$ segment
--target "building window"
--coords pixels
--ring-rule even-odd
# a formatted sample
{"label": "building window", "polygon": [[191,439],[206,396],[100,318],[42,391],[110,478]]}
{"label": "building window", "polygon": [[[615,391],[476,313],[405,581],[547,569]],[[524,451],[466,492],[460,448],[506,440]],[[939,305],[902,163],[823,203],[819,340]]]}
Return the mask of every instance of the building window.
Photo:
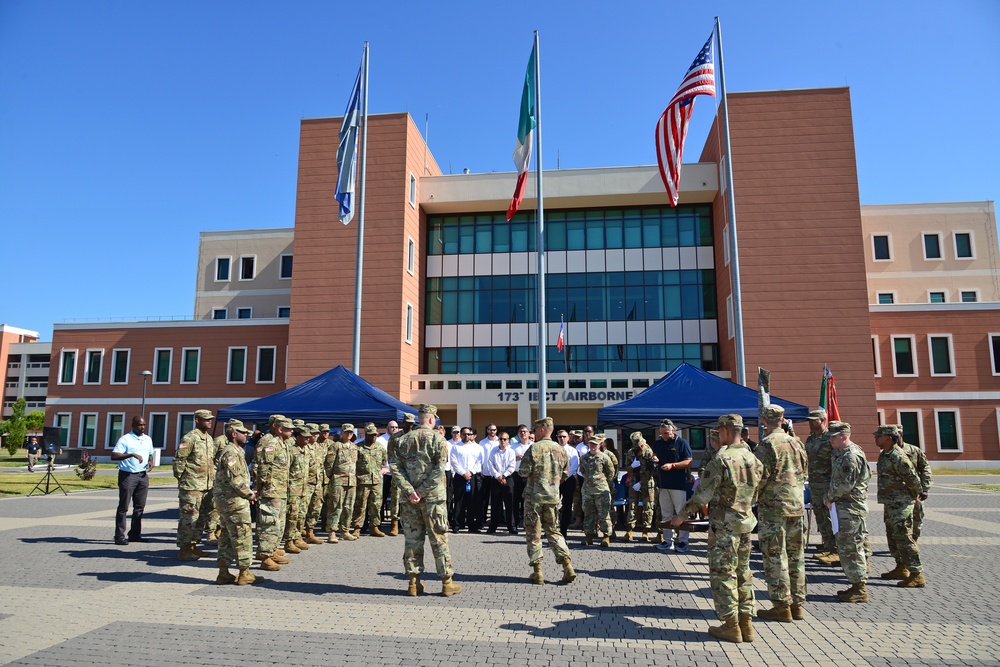
{"label": "building window", "polygon": [[279,306],[277,309],[277,318],[290,318],[290,307],[286,306]]}
{"label": "building window", "polygon": [[228,316],[228,308],[215,308],[212,312],[212,319],[217,320],[226,320]]}
{"label": "building window", "polygon": [[152,383],[156,384],[165,384],[170,382],[172,366],[172,348],[156,348],[154,351],[154,366]]}
{"label": "building window", "polygon": [[940,240],[940,234],[936,233],[924,233],[923,238],[924,260],[938,260],[943,259]]}
{"label": "building window", "polygon": [[102,373],[103,350],[87,350],[86,367],[84,379],[84,384],[100,384]]}
{"label": "building window", "polygon": [[60,430],[61,445],[65,447],[69,446],[70,442],[69,438],[71,429],[72,415],[69,413],[57,413],[54,418],[53,425]]}
{"label": "building window", "polygon": [[410,173],[409,178],[409,203],[412,207],[416,208],[417,194],[416,190],[417,188],[417,184],[416,179],[413,173]]}
{"label": "building window", "polygon": [[241,384],[246,382],[246,361],[247,347],[230,347],[229,350],[227,374],[227,384]]}
{"label": "building window", "polygon": [[412,275],[414,274],[415,266],[415,240],[411,237],[408,238],[407,257],[407,271]]}
{"label": "building window", "polygon": [[931,373],[932,376],[955,376],[951,334],[940,334],[938,335],[928,335],[928,339]]}
{"label": "building window", "polygon": [[730,254],[730,228],[728,224],[726,224],[723,229],[723,246],[724,266],[729,266],[731,257]]}
{"label": "building window", "polygon": [[954,232],[954,236],[955,254],[957,259],[975,259],[971,232]]}
{"label": "building window", "polygon": [[252,307],[241,307],[237,309],[237,319],[252,319]]}
{"label": "building window", "polygon": [[108,413],[107,418],[107,426],[106,449],[112,449],[123,435],[125,431],[125,413]]}
{"label": "building window", "polygon": [[182,370],[181,383],[198,383],[199,379],[200,365],[200,348],[183,348],[182,353]]}
{"label": "building window", "polygon": [[875,261],[891,261],[891,236],[888,234],[879,234],[872,237],[873,243],[873,257]]}
{"label": "building window", "polygon": [[195,429],[195,421],[193,413],[180,413],[178,416],[178,439],[182,438],[186,434]]}
{"label": "building window", "polygon": [[257,383],[274,383],[276,374],[276,346],[262,346],[257,348]]}
{"label": "building window", "polygon": [[726,301],[727,327],[728,339],[733,339],[735,335],[734,310],[733,299],[732,295],[728,295]]}
{"label": "building window", "polygon": [[958,410],[935,410],[935,419],[937,426],[938,446],[938,450],[942,452],[962,452],[962,447],[959,414]]}
{"label": "building window", "polygon": [[973,303],[978,302],[978,290],[961,290],[960,293],[960,299],[962,303]]}
{"label": "building window", "polygon": [[130,364],[130,349],[114,349],[112,353],[112,373],[111,384],[127,384]]}
{"label": "building window", "polygon": [[75,384],[75,366],[77,350],[64,350],[61,352],[60,359],[59,384]]}
{"label": "building window", "polygon": [[405,323],[405,342],[408,344],[412,344],[413,320],[413,306],[407,302],[406,306]]}
{"label": "building window", "polygon": [[81,427],[79,445],[80,447],[89,449],[96,448],[97,428],[97,421],[98,415],[95,413],[81,413]]}
{"label": "building window", "polygon": [[989,336],[989,342],[991,362],[992,374],[995,376],[1000,376],[1000,333],[991,333]]}
{"label": "building window", "polygon": [[895,294],[892,292],[880,292],[877,296],[879,304],[883,305],[894,304]]}
{"label": "building window", "polygon": [[921,413],[919,410],[913,411],[905,411],[901,410],[897,412],[899,421],[903,428],[903,436],[904,442],[915,445],[923,450],[924,448],[922,433],[922,424]]}
{"label": "building window", "polygon": [[279,279],[292,279],[292,274],[293,256],[290,254],[283,254],[280,256]]}
{"label": "building window", "polygon": [[942,291],[931,291],[928,293],[929,303],[946,303],[946,293]]}
{"label": "building window", "polygon": [[215,278],[215,282],[228,282],[230,279],[231,257],[227,256],[216,257]]}
{"label": "building window", "polygon": [[164,449],[166,444],[167,430],[167,413],[151,413],[149,417],[149,423],[148,434],[152,441],[154,447],[158,449]]}
{"label": "building window", "polygon": [[874,373],[875,377],[881,377],[881,370],[878,335],[871,335],[874,367]]}
{"label": "building window", "polygon": [[256,256],[240,256],[240,272],[239,281],[249,281],[255,279],[255,270]]}
{"label": "building window", "polygon": [[917,370],[916,359],[914,354],[915,350],[915,336],[891,336],[893,348],[893,370],[895,376],[917,376]]}

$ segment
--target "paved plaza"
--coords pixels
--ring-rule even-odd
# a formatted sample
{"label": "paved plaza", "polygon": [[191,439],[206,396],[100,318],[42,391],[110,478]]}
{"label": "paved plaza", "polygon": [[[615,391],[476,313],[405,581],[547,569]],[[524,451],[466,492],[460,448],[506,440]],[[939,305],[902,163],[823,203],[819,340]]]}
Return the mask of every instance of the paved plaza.
{"label": "paved plaza", "polygon": [[[555,667],[582,663],[629,665],[1000,665],[1000,494],[957,488],[960,483],[997,483],[998,477],[939,477],[932,492],[921,542],[928,588],[903,590],[876,577],[894,565],[887,554],[880,506],[875,503],[873,479],[869,522],[875,554],[869,604],[838,604],[833,591],[847,586],[839,569],[810,565],[807,619],[789,624],[759,621],[755,643],[733,644],[717,642],[704,631],[715,620],[708,583],[704,534],[695,536],[688,554],[660,554],[651,545],[619,542],[606,549],[580,546],[580,532],[569,534],[578,578],[572,585],[530,586],[523,535],[452,534],[450,543],[461,595],[442,598],[428,546],[427,595],[406,598],[401,536],[314,546],[259,586],[216,586],[214,556],[189,564],[175,560],[176,487],[151,487],[144,525],[149,542],[117,547],[112,540],[116,490],[0,500],[0,663],[26,665],[223,665],[270,664],[319,665],[514,665]],[[759,552],[753,559],[758,600],[768,608]],[[546,579],[556,583],[561,571],[546,550]]]}

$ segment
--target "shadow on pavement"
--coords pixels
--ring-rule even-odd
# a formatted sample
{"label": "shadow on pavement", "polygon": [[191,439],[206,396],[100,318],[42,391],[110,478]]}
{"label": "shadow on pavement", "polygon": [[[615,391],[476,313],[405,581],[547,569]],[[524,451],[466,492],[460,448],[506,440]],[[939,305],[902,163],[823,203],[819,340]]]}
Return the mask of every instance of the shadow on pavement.
{"label": "shadow on pavement", "polygon": [[92,577],[98,581],[116,583],[121,583],[135,581],[141,579],[146,582],[177,584],[181,583],[192,584],[209,584],[214,583],[214,577],[217,572],[213,564],[212,571],[206,571],[206,578],[197,578],[185,576],[172,575],[165,571],[153,572],[140,571],[136,572],[82,572],[77,576],[86,577]]}
{"label": "shadow on pavement", "polygon": [[641,617],[665,619],[688,618],[707,621],[711,613],[701,610],[670,607],[659,605],[593,607],[575,604],[561,604],[553,608],[560,611],[580,611],[586,613],[587,617],[557,621],[550,627],[542,628],[523,623],[510,623],[502,625],[503,629],[527,633],[535,637],[558,639],[593,638],[624,639],[629,640],[703,642],[711,638],[706,632],[656,628],[645,626],[633,621],[630,617]]}

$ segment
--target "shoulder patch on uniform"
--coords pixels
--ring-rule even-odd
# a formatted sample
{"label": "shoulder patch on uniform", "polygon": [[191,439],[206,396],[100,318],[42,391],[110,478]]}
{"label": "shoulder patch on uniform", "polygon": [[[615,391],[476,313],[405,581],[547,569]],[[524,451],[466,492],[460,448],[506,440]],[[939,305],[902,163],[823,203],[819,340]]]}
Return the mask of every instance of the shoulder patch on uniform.
{"label": "shoulder patch on uniform", "polygon": [[236,459],[229,459],[229,460],[227,464],[228,466],[232,466],[236,463]]}
{"label": "shoulder patch on uniform", "polygon": [[258,447],[257,446],[256,451],[259,452],[263,451],[263,447]]}
{"label": "shoulder patch on uniform", "polygon": [[264,448],[264,451],[270,452],[273,451],[273,447],[268,447]]}
{"label": "shoulder patch on uniform", "polygon": [[187,444],[182,442],[182,443],[179,444],[178,449],[183,449],[187,447]]}

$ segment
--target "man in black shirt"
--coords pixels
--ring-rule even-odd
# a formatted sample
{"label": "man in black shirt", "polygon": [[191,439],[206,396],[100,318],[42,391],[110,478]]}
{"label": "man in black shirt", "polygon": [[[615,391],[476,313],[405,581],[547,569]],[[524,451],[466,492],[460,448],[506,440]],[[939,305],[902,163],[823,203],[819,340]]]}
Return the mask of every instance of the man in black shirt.
{"label": "man in black shirt", "polygon": [[[680,512],[687,500],[687,474],[693,458],[691,446],[687,441],[677,435],[674,423],[667,418],[660,422],[659,432],[660,436],[653,444],[654,462],[657,467],[658,499],[662,518],[671,517]],[[688,550],[689,531],[676,531],[676,542],[672,539],[673,529],[668,527],[663,530],[663,543],[657,545],[657,549],[666,552],[673,548],[680,554]]]}

